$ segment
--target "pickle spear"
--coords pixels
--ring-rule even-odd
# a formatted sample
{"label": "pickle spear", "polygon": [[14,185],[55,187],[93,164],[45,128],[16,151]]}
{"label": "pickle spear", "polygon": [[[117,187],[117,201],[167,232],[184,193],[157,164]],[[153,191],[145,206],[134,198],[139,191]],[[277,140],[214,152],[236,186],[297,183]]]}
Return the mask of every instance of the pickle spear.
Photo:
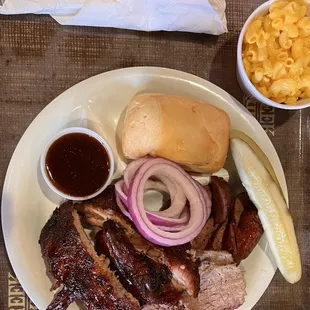
{"label": "pickle spear", "polygon": [[250,146],[246,142],[239,138],[232,138],[230,141],[232,155],[240,178],[250,198],[257,208],[259,216],[278,267],[280,271],[286,280],[291,283],[295,283],[299,281],[301,277],[301,264],[299,251],[294,228],[293,221],[284,198],[278,184],[271,175],[262,162]]}

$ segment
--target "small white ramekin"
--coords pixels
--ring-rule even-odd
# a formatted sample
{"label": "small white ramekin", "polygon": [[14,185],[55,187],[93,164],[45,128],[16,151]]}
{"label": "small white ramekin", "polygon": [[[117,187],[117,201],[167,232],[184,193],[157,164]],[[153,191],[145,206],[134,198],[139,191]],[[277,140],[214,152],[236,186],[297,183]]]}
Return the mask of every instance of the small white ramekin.
{"label": "small white ramekin", "polygon": [[[44,180],[52,191],[53,191],[58,195],[66,199],[71,200],[80,201],[89,199],[94,197],[98,195],[111,183],[114,172],[114,158],[113,153],[108,143],[100,135],[93,131],[89,129],[81,127],[71,127],[62,130],[55,135],[46,145],[41,155],[40,162],[40,167]],[[81,133],[86,134],[94,138],[101,143],[107,152],[109,158],[110,164],[110,169],[109,174],[107,180],[103,186],[97,191],[91,195],[79,197],[80,196],[72,196],[64,193],[54,186],[50,179],[46,170],[46,157],[49,149],[54,142],[61,137],[71,133]]]}
{"label": "small white ramekin", "polygon": [[310,99],[303,99],[298,101],[296,105],[291,105],[281,104],[271,100],[266,97],[259,92],[252,83],[248,77],[245,71],[242,60],[242,49],[243,39],[246,31],[250,23],[256,18],[263,15],[267,14],[270,6],[274,0],[271,0],[264,3],[255,10],[253,12],[249,17],[243,27],[239,36],[237,48],[237,79],[240,86],[244,93],[250,97],[262,103],[276,108],[288,110],[296,110],[305,108],[310,107]]}

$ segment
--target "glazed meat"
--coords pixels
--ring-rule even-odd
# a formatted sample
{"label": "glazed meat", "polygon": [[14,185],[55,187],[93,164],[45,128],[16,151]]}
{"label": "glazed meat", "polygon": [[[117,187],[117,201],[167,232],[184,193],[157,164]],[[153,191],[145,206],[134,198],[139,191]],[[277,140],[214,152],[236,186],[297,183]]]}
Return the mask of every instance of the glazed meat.
{"label": "glazed meat", "polygon": [[87,222],[98,227],[103,227],[104,222],[111,219],[124,229],[124,233],[130,242],[136,250],[144,254],[158,263],[166,265],[171,272],[174,284],[178,289],[187,291],[189,295],[197,296],[199,289],[199,282],[198,263],[194,260],[189,251],[191,247],[190,244],[168,248],[155,245],[143,238],[137,231],[133,224],[122,213],[116,204],[114,186],[109,186],[102,194],[93,199],[77,204],[76,207],[80,213],[84,215]]}
{"label": "glazed meat", "polygon": [[[240,269],[235,265],[231,253],[220,251],[195,251],[189,243],[181,246],[171,247],[162,247],[153,244],[140,235],[130,220],[123,215],[116,204],[114,186],[109,186],[102,194],[93,199],[80,203],[66,202],[55,210],[52,216],[42,230],[39,240],[43,256],[46,260],[50,271],[56,280],[53,289],[61,287],[48,309],[65,310],[73,301],[80,300],[89,310],[138,310],[142,304],[142,310],[222,310],[237,309],[245,300],[245,284]],[[232,223],[236,250],[235,260],[241,259],[254,248],[261,235],[257,221],[257,210],[245,197],[241,195],[242,208],[237,203],[232,207],[226,203],[228,212],[226,218],[220,224],[215,222],[215,218],[211,217],[209,221],[209,231],[205,230],[205,236],[213,234],[211,240],[217,249],[224,247],[226,242],[225,236]],[[96,235],[95,248],[88,238],[82,226],[81,217],[91,226]]]}
{"label": "glazed meat", "polygon": [[50,272],[56,281],[52,289],[58,289],[62,284],[62,289],[56,295],[48,309],[55,309],[59,310],[66,309],[74,300],[79,300],[85,305],[87,309],[95,310],[99,309],[114,310],[135,310],[140,308],[137,300],[129,293],[125,290],[112,271],[108,268],[109,264],[109,260],[104,256],[98,256],[95,251],[90,241],[86,235],[81,224],[80,218],[76,211],[72,202],[66,202],[56,209],[51,217],[43,228],[41,232],[39,243],[40,243],[43,256],[46,260]]}
{"label": "glazed meat", "polygon": [[156,262],[145,255],[136,251],[125,235],[123,228],[119,227],[115,222],[108,220],[103,224],[103,228],[97,233],[95,247],[98,253],[107,255],[110,259],[124,287],[135,296],[143,303],[157,303],[161,304],[170,303],[176,303],[180,299],[181,295],[174,287],[171,282],[172,275],[167,266]]}
{"label": "glazed meat", "polygon": [[210,185],[212,194],[212,212],[215,222],[220,224],[224,222],[227,218],[232,207],[234,202],[234,198],[231,191],[229,184],[223,179],[215,176],[212,176]]}
{"label": "glazed meat", "polygon": [[116,199],[114,186],[110,185],[105,189],[103,193],[99,195],[94,198],[75,204],[75,207],[81,215],[83,215],[88,223],[93,226],[102,227],[104,222],[110,219],[112,220],[124,228],[127,235],[131,235],[136,233],[135,228],[129,219],[123,215],[118,206],[116,202]]}
{"label": "glazed meat", "polygon": [[191,246],[189,243],[181,246],[169,247],[154,247],[150,249],[147,253],[147,255],[168,266],[169,270],[172,272],[174,285],[178,287],[186,290],[188,294],[195,297],[198,295],[200,284],[200,278],[198,269],[199,261],[194,259],[191,255]]}

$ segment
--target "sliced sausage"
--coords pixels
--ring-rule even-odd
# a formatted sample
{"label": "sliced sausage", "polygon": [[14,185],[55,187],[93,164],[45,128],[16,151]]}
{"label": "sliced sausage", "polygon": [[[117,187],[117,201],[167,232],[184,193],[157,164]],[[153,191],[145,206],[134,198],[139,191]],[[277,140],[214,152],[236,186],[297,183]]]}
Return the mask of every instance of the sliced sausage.
{"label": "sliced sausage", "polygon": [[212,202],[212,192],[210,186],[211,185],[205,185],[204,187],[208,194]]}
{"label": "sliced sausage", "polygon": [[[244,203],[248,204],[248,201],[244,199],[244,193],[238,195],[235,200],[229,217],[229,222],[227,226],[224,234],[223,241],[222,249],[227,251],[233,255],[233,257],[236,257],[237,255],[236,233],[240,218],[244,210]],[[246,196],[248,195],[245,192]]]}
{"label": "sliced sausage", "polygon": [[196,250],[203,251],[206,247],[212,235],[217,228],[218,226],[217,222],[216,224],[213,217],[210,217],[205,225],[202,229],[198,236],[191,242],[192,246],[192,248]]}
{"label": "sliced sausage", "polygon": [[223,238],[222,249],[222,250],[226,251],[232,254],[234,258],[237,254],[236,233],[237,228],[235,224],[236,223],[231,222],[227,225]]}
{"label": "sliced sausage", "polygon": [[234,199],[229,184],[223,179],[212,175],[211,180],[211,184],[210,184],[212,195],[212,211],[214,218],[215,222],[220,224],[224,222],[226,220],[233,205]]}
{"label": "sliced sausage", "polygon": [[250,200],[249,197],[244,205],[245,208],[240,218],[238,227],[236,231],[236,235],[237,255],[234,256],[236,263],[239,263],[241,260],[246,259],[253,250],[259,241],[263,233],[263,228],[256,208]]}
{"label": "sliced sausage", "polygon": [[[235,199],[235,201],[231,211],[231,222],[236,224],[237,227],[239,224],[240,218],[246,206],[250,203],[247,193],[240,193]],[[247,200],[245,200],[244,196],[247,196]]]}
{"label": "sliced sausage", "polygon": [[207,246],[206,249],[211,250],[220,251],[222,248],[223,239],[225,230],[228,222],[228,217],[217,229],[212,236],[212,237]]}

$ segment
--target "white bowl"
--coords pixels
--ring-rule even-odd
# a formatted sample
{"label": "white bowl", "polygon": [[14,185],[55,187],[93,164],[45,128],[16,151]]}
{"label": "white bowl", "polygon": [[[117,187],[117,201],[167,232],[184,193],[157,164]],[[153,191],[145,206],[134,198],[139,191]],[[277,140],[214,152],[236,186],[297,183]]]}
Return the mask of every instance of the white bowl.
{"label": "white bowl", "polygon": [[[291,105],[281,104],[271,100],[266,97],[259,92],[252,83],[248,77],[245,71],[242,60],[242,49],[243,39],[246,31],[250,23],[256,18],[263,15],[267,14],[270,6],[274,0],[266,2],[260,6],[255,10],[253,12],[249,17],[243,27],[239,36],[237,48],[237,79],[240,86],[244,93],[260,102],[273,107],[281,109],[290,110],[296,110],[305,108],[310,107],[310,99],[304,99],[297,101],[297,105]],[[309,13],[309,6],[308,8],[308,15]]]}
{"label": "white bowl", "polygon": [[[40,164],[41,172],[45,181],[51,190],[53,191],[58,195],[66,199],[73,200],[86,200],[94,197],[98,195],[111,183],[114,171],[114,160],[113,153],[108,143],[97,133],[89,129],[82,127],[70,127],[60,131],[48,142],[43,151],[40,158]],[[92,194],[87,196],[72,196],[64,193],[55,187],[51,181],[46,170],[46,159],[47,153],[51,145],[57,140],[61,137],[71,133],[83,133],[88,135],[94,138],[101,143],[107,152],[109,158],[110,164],[110,169],[109,174],[107,180],[103,186],[99,190]]]}

